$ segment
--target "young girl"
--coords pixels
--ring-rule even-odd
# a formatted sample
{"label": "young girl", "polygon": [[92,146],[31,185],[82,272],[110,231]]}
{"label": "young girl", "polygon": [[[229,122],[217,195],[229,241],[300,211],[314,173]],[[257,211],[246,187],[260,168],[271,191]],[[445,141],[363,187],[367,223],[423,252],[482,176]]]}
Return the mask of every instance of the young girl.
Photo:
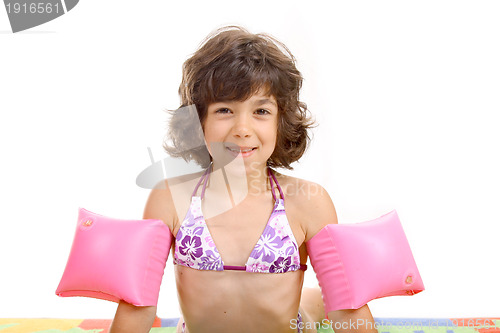
{"label": "young girl", "polygon": [[[176,237],[173,251],[178,298],[182,314],[176,332],[316,332],[317,325],[325,322],[320,288],[302,289],[307,259],[306,242],[327,224],[337,223],[335,208],[328,194],[320,185],[278,173],[274,168],[288,168],[302,156],[309,142],[308,130],[312,125],[305,104],[298,100],[303,78],[295,66],[295,59],[285,46],[268,35],[250,33],[240,27],[225,27],[210,35],[194,55],[184,63],[182,82],[179,90],[183,106],[195,105],[207,148],[183,150],[183,145],[191,139],[193,132],[173,129],[170,133],[175,146],[166,148],[170,153],[195,161],[204,167],[204,172],[167,181],[163,187],[152,190],[145,208],[144,219],[162,219]],[[157,307],[136,307],[121,301],[118,307],[110,332],[149,332],[155,317]],[[352,322],[374,323],[370,311],[366,305],[359,309],[329,312],[328,316],[332,323],[341,323],[337,332],[377,332],[368,325],[352,326]],[[243,179],[244,186],[228,186],[228,179]],[[180,184],[190,190],[172,191],[173,184]]]}

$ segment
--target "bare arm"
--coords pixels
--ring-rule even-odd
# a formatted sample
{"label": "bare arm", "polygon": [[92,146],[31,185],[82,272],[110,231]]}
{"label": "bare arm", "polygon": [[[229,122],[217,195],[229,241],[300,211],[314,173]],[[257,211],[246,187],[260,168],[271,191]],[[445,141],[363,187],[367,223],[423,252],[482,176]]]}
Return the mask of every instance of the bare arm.
{"label": "bare arm", "polygon": [[341,310],[333,311],[328,313],[328,317],[332,327],[336,333],[352,332],[361,333],[377,333],[378,331],[375,326],[375,323],[368,305],[365,305],[360,308],[352,310]]}
{"label": "bare arm", "polygon": [[[124,301],[120,301],[113,321],[109,333],[149,333],[156,317],[157,306],[135,306]],[[175,211],[171,202],[169,191],[164,189],[153,189],[148,197],[143,216],[144,219],[161,219],[172,231]]]}
{"label": "bare arm", "polygon": [[156,306],[142,307],[138,307],[125,302],[121,301],[118,306],[114,319],[110,328],[109,333],[148,333],[153,325],[156,315]]}
{"label": "bare arm", "polygon": [[[321,190],[315,192],[315,195],[309,195],[311,200],[308,204],[306,209],[308,218],[303,220],[308,222],[304,227],[306,231],[306,241],[310,240],[318,232],[328,224],[337,224],[338,222],[336,211],[333,203],[326,190],[317,184],[314,185]],[[365,305],[358,309],[348,310],[342,310],[332,311],[328,313],[328,319],[332,327],[336,333],[352,332],[359,333],[377,333],[374,320],[368,305]],[[320,306],[320,312],[319,316],[324,317],[324,308]],[[307,202],[305,198],[303,202]]]}

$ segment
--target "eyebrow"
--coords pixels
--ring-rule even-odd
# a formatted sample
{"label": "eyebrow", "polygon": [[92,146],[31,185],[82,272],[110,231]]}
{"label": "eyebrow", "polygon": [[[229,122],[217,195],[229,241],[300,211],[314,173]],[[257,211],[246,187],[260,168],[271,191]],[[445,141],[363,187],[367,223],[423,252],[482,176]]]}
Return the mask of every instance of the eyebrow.
{"label": "eyebrow", "polygon": [[276,106],[277,108],[277,103],[274,101],[268,98],[264,98],[266,99],[260,99],[255,101],[254,104],[258,106],[266,104],[272,104]]}

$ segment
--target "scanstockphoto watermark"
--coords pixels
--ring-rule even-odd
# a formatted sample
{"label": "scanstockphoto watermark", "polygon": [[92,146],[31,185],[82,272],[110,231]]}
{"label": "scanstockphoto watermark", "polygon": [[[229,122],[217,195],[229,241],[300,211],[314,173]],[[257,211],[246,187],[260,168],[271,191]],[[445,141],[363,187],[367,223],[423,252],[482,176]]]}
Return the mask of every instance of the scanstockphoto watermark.
{"label": "scanstockphoto watermark", "polygon": [[456,328],[458,327],[474,329],[489,329],[497,327],[494,322],[485,318],[464,318],[460,319],[443,320],[433,319],[406,319],[385,321],[381,319],[373,321],[362,319],[343,321],[336,321],[324,319],[320,322],[300,322],[296,319],[290,319],[290,328],[294,330],[299,329],[329,329],[338,330],[342,329],[347,330],[370,329],[380,329],[378,328],[388,329],[392,328],[401,330],[403,329],[417,331],[422,331],[425,329],[433,329],[440,330],[448,328]]}
{"label": "scanstockphoto watermark", "polygon": [[5,8],[10,22],[11,28],[14,33],[32,28],[53,20],[65,14],[76,6],[79,0],[48,0],[38,1],[16,0],[4,0]]}
{"label": "scanstockphoto watermark", "polygon": [[325,329],[325,330],[329,329],[338,330],[342,329],[346,330],[369,329],[378,329],[379,323],[361,319],[356,320],[340,321],[335,322],[331,320],[324,319],[320,322],[301,322],[297,319],[290,319],[290,328],[294,330],[301,329],[301,330],[306,329]]}
{"label": "scanstockphoto watermark", "polygon": [[[277,175],[278,181],[279,182],[284,195],[288,197],[293,196],[300,196],[308,200],[319,195],[324,195],[326,192],[324,188],[320,185],[316,183],[302,180],[298,178],[290,177],[287,182],[280,182],[281,175]],[[250,170],[254,169],[258,172],[251,173],[249,181],[249,186],[253,191],[249,192],[252,194],[259,195],[262,188],[259,184],[260,179],[262,179],[261,174],[262,170],[254,167],[254,163],[251,163],[249,168]]]}

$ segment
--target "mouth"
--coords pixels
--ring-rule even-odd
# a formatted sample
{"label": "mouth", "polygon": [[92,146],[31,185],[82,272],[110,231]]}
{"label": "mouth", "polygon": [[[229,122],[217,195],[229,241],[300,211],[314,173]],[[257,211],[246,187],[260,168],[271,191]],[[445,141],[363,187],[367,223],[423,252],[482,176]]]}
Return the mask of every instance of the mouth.
{"label": "mouth", "polygon": [[245,147],[233,145],[229,146],[226,146],[226,149],[234,155],[237,155],[241,153],[244,156],[248,156],[254,151],[258,148],[256,147]]}

